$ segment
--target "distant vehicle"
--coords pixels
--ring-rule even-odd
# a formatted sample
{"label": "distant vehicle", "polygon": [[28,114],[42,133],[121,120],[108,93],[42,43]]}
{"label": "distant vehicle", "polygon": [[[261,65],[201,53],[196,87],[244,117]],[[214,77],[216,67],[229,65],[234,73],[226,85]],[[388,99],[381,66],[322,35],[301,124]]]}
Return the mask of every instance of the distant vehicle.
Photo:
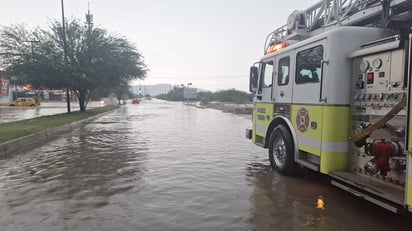
{"label": "distant vehicle", "polygon": [[139,99],[136,99],[136,98],[132,100],[132,104],[139,104],[140,103]]}
{"label": "distant vehicle", "polygon": [[36,106],[36,102],[35,99],[28,97],[21,97],[14,101],[6,103],[0,104],[3,106],[25,106],[34,107]]}

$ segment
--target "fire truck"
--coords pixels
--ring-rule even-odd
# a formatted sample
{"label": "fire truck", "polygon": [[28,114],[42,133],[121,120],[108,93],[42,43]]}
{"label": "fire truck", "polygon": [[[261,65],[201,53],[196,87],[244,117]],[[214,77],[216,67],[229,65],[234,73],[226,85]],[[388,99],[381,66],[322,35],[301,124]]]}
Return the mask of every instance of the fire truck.
{"label": "fire truck", "polygon": [[287,24],[276,29],[266,37],[263,57],[250,68],[249,87],[254,96],[252,128],[246,129],[246,136],[255,144],[267,149],[272,168],[286,175],[294,175],[299,167],[305,167],[329,176],[332,184],[398,214],[407,211],[412,212],[412,113],[411,88],[412,0],[324,0],[304,10],[292,12],[287,20]]}

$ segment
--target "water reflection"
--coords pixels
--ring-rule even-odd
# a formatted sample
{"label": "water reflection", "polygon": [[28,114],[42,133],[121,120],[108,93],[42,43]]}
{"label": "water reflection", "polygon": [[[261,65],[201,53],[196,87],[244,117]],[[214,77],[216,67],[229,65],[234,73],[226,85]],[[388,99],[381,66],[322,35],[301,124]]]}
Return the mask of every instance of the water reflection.
{"label": "water reflection", "polygon": [[305,169],[300,177],[285,177],[274,171],[262,162],[261,164],[255,163],[248,166],[248,176],[255,187],[251,198],[253,206],[251,222],[254,225],[252,230],[365,230],[365,226],[369,230],[409,230],[412,225],[412,215],[403,216],[389,212],[366,201],[356,197],[329,184],[329,180],[327,176],[312,172]]}
{"label": "water reflection", "polygon": [[316,206],[317,210],[318,209],[324,210],[325,208],[325,204],[323,196],[319,195],[317,199]]}

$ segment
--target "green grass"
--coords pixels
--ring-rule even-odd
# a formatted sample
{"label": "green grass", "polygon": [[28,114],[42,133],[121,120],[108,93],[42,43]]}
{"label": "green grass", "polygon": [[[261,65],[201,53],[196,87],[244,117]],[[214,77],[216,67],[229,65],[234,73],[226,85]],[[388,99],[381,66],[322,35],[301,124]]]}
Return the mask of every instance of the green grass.
{"label": "green grass", "polygon": [[87,110],[84,112],[76,111],[69,114],[66,113],[40,117],[29,119],[6,123],[0,124],[0,143],[36,133],[46,130],[50,128],[56,127],[84,119],[102,113],[116,109],[119,106],[107,106],[103,107],[95,108]]}

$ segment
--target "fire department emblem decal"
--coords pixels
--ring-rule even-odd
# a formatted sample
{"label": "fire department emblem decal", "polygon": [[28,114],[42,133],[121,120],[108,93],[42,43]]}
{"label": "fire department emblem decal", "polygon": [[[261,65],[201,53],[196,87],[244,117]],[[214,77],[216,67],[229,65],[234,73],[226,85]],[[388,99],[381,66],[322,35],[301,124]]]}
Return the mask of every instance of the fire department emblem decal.
{"label": "fire department emblem decal", "polygon": [[299,108],[296,119],[297,127],[299,131],[303,132],[307,131],[309,124],[309,114],[307,110],[303,108],[301,108],[300,110]]}

